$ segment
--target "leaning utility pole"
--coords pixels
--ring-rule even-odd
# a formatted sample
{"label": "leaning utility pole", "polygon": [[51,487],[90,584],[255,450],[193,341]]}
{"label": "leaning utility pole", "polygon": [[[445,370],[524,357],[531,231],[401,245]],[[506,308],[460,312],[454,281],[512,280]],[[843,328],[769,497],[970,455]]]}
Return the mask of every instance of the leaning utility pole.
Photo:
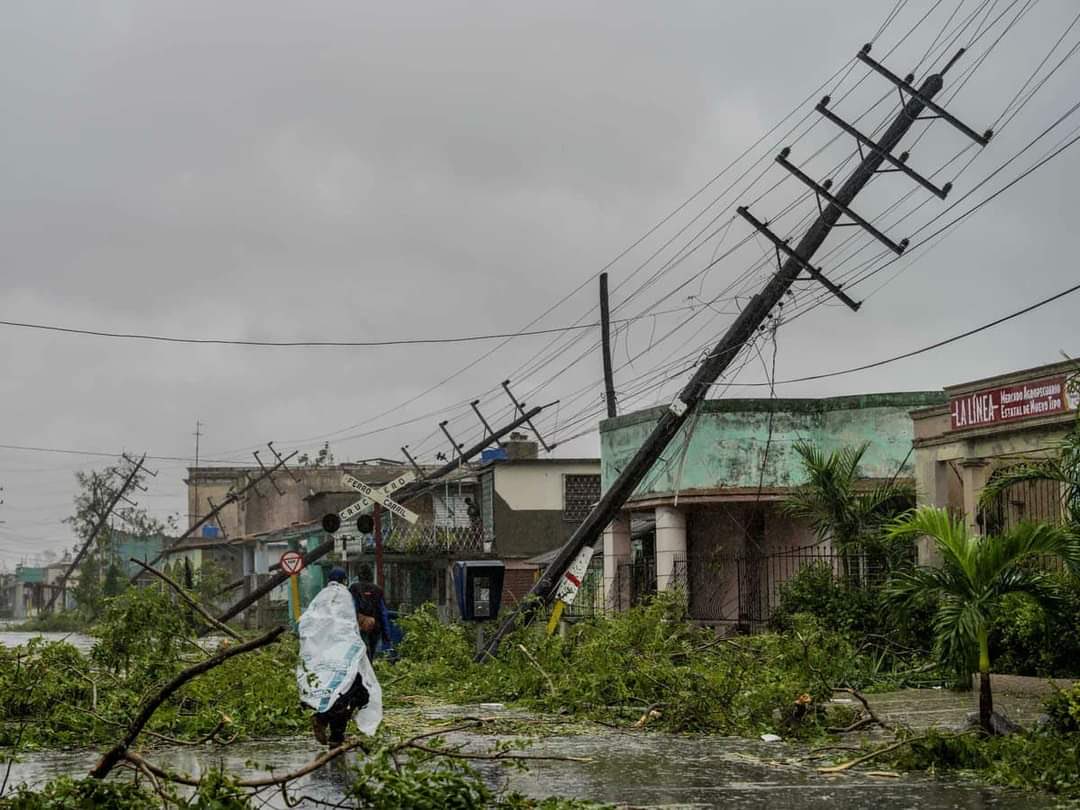
{"label": "leaning utility pole", "polygon": [[829,112],[827,95],[817,106],[818,111],[857,139],[863,159],[834,196],[828,190],[830,183],[817,188],[819,208],[823,197],[828,203],[794,249],[750,215],[746,208],[738,208],[739,213],[775,244],[778,262],[782,252],[787,258],[762,290],[751,299],[658,422],[595,507],[562,548],[522,602],[494,634],[478,660],[496,652],[503,637],[521,623],[530,621],[538,610],[547,604],[563,574],[584,547],[594,545],[686,420],[707,395],[710,387],[732,362],[741,348],[752,340],[756,331],[804,269],[852,309],[859,306],[809,262],[844,213],[863,224],[851,211],[850,204],[886,160],[893,168],[885,171],[901,171],[943,199],[950,186],[939,189],[906,166],[907,152],[895,158],[891,153],[927,107],[984,146],[992,133],[978,136],[930,100],[943,88],[943,75],[963,53],[962,49],[940,73],[928,76],[917,91],[912,85],[913,75],[901,80],[869,58],[870,44],[865,45],[858,58],[896,85],[905,104],[879,142],[874,141]]}
{"label": "leaning utility pole", "polygon": [[[464,465],[467,461],[524,424],[525,424],[555,402],[525,410],[514,420],[496,432],[491,433],[469,448],[462,449],[456,458],[435,470],[426,477],[406,485],[394,494],[395,502],[402,504],[434,489],[437,485],[436,481]],[[225,623],[288,579],[289,575],[280,569],[280,565],[274,565],[271,570],[278,569],[270,579],[239,600],[217,618]],[[333,550],[334,544],[332,539],[303,554],[304,566],[309,565]]]}
{"label": "leaning utility pole", "polygon": [[59,581],[53,588],[49,601],[44,610],[45,614],[51,612],[58,595],[64,591],[68,579],[75,570],[88,551],[107,521],[116,505],[128,489],[132,486],[143,466],[145,459],[145,453],[135,464],[122,484],[113,494],[107,507],[98,514],[98,519],[85,539],[84,543]]}
{"label": "leaning utility pole", "polygon": [[600,273],[599,282],[602,352],[606,407],[608,419],[617,416],[611,356],[610,335],[610,319],[608,285],[608,273]]}
{"label": "leaning utility pole", "polygon": [[[257,451],[255,455],[262,472],[258,477],[248,479],[246,484],[241,489],[230,491],[220,504],[214,505],[211,500],[212,509],[194,521],[182,535],[167,546],[162,548],[154,558],[148,564],[152,567],[165,556],[178,546],[181,542],[191,536],[202,526],[209,521],[216,518],[229,505],[240,500],[248,491],[253,489],[258,493],[258,484],[267,479],[275,486],[272,475],[282,469],[292,475],[286,463],[298,454],[296,450],[284,457],[280,456],[270,441],[268,445],[278,461],[272,466],[268,468],[259,460]],[[130,582],[134,583],[141,574],[139,571],[130,578]]]}

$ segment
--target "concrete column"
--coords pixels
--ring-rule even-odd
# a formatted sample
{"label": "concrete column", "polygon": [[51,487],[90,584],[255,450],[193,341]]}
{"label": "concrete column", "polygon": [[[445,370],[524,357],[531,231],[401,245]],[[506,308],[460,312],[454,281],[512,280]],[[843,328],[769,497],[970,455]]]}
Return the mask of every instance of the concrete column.
{"label": "concrete column", "polygon": [[[945,509],[949,508],[949,486],[951,478],[955,478],[955,474],[949,462],[937,460],[936,455],[928,449],[925,454],[917,454],[917,486],[916,501],[919,506],[927,505]],[[933,540],[922,536],[917,542],[917,564],[921,566],[940,566],[942,562],[941,556]]]}
{"label": "concrete column", "polygon": [[982,530],[976,520],[978,509],[978,498],[988,479],[990,472],[990,465],[986,460],[975,458],[964,459],[959,463],[963,489],[963,503],[967,528],[972,534],[981,534]]}
{"label": "concrete column", "polygon": [[604,597],[605,609],[611,613],[629,607],[629,576],[621,576],[622,566],[630,564],[630,515],[620,515],[603,531]]}
{"label": "concrete column", "polygon": [[687,542],[685,514],[676,508],[664,506],[658,506],[655,511],[655,544],[657,591],[671,590],[682,584],[677,574],[685,574],[685,567]]}

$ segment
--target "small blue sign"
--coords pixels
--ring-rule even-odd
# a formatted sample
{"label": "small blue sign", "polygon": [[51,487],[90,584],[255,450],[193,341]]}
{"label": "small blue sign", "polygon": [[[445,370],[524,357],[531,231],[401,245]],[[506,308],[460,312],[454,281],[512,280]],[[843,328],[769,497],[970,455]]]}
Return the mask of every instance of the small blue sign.
{"label": "small blue sign", "polygon": [[203,525],[201,533],[202,537],[206,538],[217,539],[220,535],[219,529],[217,526],[209,525]]}
{"label": "small blue sign", "polygon": [[508,454],[506,448],[490,448],[482,451],[481,456],[481,461],[486,463],[487,462],[501,460],[508,460]]}

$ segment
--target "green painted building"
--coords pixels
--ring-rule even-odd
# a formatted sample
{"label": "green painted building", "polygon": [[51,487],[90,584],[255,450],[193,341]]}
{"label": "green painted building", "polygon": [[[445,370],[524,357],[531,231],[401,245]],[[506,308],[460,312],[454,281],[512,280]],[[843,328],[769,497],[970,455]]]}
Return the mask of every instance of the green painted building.
{"label": "green painted building", "polygon": [[[668,446],[604,536],[604,597],[609,608],[624,607],[651,591],[685,586],[689,593],[692,614],[701,621],[716,623],[763,621],[780,582],[807,557],[830,558],[830,549],[818,545],[810,528],[781,513],[779,505],[805,479],[794,444],[806,440],[826,452],[847,446],[868,445],[860,471],[867,480],[913,479],[911,411],[944,402],[942,392],[904,392],[811,399],[729,399],[705,401]],[[650,432],[664,409],[657,407],[606,420],[600,425],[602,481],[606,490]]]}

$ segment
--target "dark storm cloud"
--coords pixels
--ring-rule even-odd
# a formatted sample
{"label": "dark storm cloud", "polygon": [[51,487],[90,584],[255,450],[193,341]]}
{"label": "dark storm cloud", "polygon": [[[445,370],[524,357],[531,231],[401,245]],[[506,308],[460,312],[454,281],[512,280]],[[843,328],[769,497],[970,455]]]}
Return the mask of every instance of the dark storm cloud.
{"label": "dark storm cloud", "polygon": [[[24,4],[7,9],[0,30],[0,249],[5,285],[0,317],[111,330],[245,338],[385,338],[491,332],[518,329],[595,271],[777,121],[870,37],[893,3],[777,2],[765,3],[122,3]],[[393,414],[334,437],[339,458],[389,454],[433,430],[437,417],[368,437],[340,438],[450,406],[494,386],[547,343],[524,337],[409,407],[394,408],[489,349],[491,344],[318,352],[126,343],[3,329],[2,443],[190,455],[195,418],[207,423],[202,455],[213,458],[272,438],[282,442],[336,431],[389,409]],[[779,377],[854,365],[940,338],[1061,288],[1075,275],[1070,239],[1077,159],[1070,156],[989,208],[874,296],[858,317],[828,306],[780,332]],[[808,394],[929,387],[1056,358],[1070,336],[1068,307],[1059,305],[1012,327],[915,362],[789,391]],[[0,468],[7,501],[0,560],[63,544],[72,468],[92,460],[2,451]],[[1042,3],[1009,37],[957,100],[956,108],[978,127],[990,121],[1074,13],[1068,1]],[[1075,68],[1047,87],[987,155],[985,174],[1068,105]],[[150,505],[162,511],[181,509],[180,463],[164,462]],[[588,360],[560,376],[536,400],[562,397],[594,379],[599,363]],[[945,17],[915,34],[896,55],[898,73],[916,62]],[[643,348],[658,331],[645,320],[615,341],[620,354]],[[567,324],[592,305],[592,285],[542,325]],[[917,158],[925,166],[963,143],[935,132]],[[892,176],[865,198],[870,211],[907,190]],[[743,268],[720,264],[700,285],[703,295],[719,289]],[[914,3],[882,40],[893,43],[929,5]],[[647,245],[612,270],[615,285],[656,245]],[[647,291],[624,315],[674,288],[673,276]],[[823,126],[799,148],[805,157],[827,137]],[[778,208],[795,193],[787,185],[764,203]],[[661,351],[625,371],[640,373],[664,359]],[[872,96],[855,95],[844,109],[853,116]],[[687,305],[683,289],[665,307]]]}

